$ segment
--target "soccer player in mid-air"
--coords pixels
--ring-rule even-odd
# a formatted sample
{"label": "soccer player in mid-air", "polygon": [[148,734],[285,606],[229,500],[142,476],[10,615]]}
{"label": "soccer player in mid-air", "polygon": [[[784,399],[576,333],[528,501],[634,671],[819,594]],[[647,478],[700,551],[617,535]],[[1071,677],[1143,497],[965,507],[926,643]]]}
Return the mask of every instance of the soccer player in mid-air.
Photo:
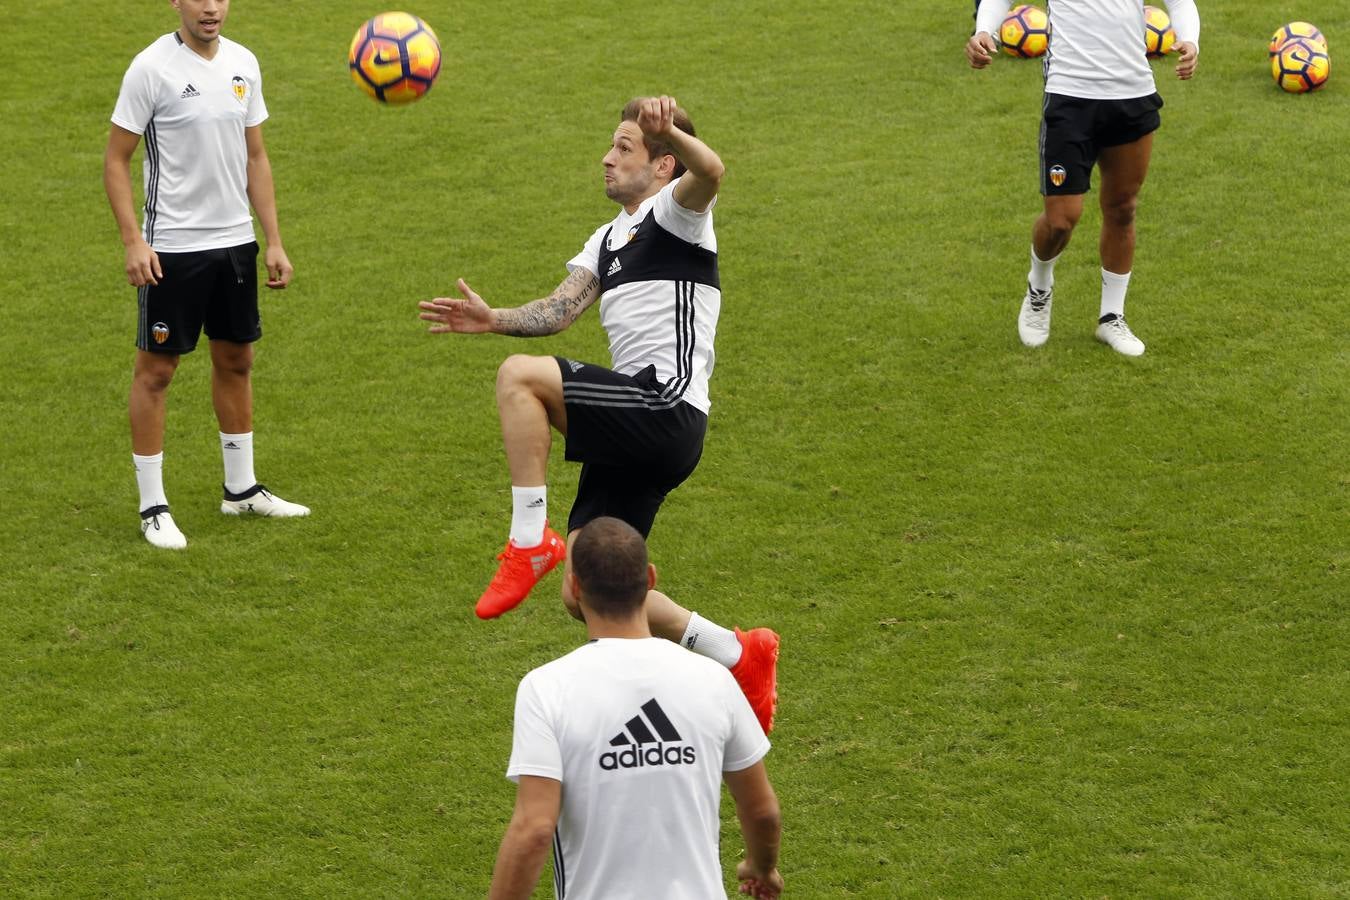
{"label": "soccer player in mid-air", "polygon": [[[524,337],[557,334],[599,300],[601,322],[609,338],[612,369],[553,356],[510,355],[498,369],[496,396],[514,498],[510,534],[498,571],[475,606],[478,617],[494,618],[522,603],[538,580],[567,556],[563,540],[547,525],[546,469],[553,428],[566,437],[566,459],[584,463],[568,523],[568,542],[590,520],[609,515],[627,522],[645,538],[666,495],[693,472],[701,456],[709,406],[708,384],[714,361],[713,343],[721,302],[712,211],[725,167],[717,154],[695,135],[691,121],[671,97],[637,98],[626,105],[603,160],[605,194],[623,208],[613,221],[598,228],[567,266],[569,274],[549,296],[512,308],[492,308],[460,278],[460,297],[421,301],[420,315],[434,333],[494,333]],[[645,607],[652,632],[715,659],[732,670],[767,733],[771,727],[776,703],[777,634],[766,628],[729,631],[652,590]],[[574,617],[580,612],[564,578],[563,600]]]}
{"label": "soccer player in mid-air", "polygon": [[[1135,212],[1150,160],[1154,131],[1160,126],[1161,101],[1145,51],[1143,0],[1052,0],[1048,5],[1050,40],[1044,63],[1045,82],[1039,165],[1043,210],[1034,225],[1028,286],[1018,318],[1019,337],[1026,346],[1039,347],[1049,338],[1054,266],[1081,217],[1094,163],[1100,173],[1100,202],[1103,218],[1099,244],[1102,282],[1100,314],[1095,337],[1123,355],[1142,356],[1146,347],[1125,322],[1124,306],[1135,250]],[[1166,0],[1177,37],[1177,76],[1184,80],[1192,78],[1198,61],[1199,15],[1193,0]],[[970,64],[977,70],[988,66],[998,51],[995,35],[1011,4],[1006,0],[984,0],[979,4],[976,31],[964,47]]]}
{"label": "soccer player in mid-air", "polygon": [[[157,548],[182,549],[188,543],[170,513],[161,475],[167,392],[182,354],[192,352],[204,327],[210,343],[213,398],[224,461],[222,513],[279,517],[308,516],[309,508],[278,498],[256,481],[253,468],[252,343],[260,338],[256,262],[258,251],[249,204],[257,214],[267,243],[265,258],[269,288],[284,289],[294,272],[280,239],[272,174],[260,128],[267,116],[257,59],[245,48],[221,36],[229,0],[171,0],[181,20],[178,29],[161,37],[135,57],[127,71],[113,114],[104,167],[104,185],[124,243],[127,280],[138,289],[139,313],[136,360],[128,405],[143,537]],[[144,228],[138,227],[129,164],[144,137]]]}

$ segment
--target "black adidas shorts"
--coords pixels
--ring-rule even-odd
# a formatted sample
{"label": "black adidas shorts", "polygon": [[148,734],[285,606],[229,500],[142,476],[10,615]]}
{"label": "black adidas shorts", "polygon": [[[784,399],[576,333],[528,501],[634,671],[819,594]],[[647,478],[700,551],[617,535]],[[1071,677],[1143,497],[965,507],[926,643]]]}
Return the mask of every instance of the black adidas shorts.
{"label": "black adidas shorts", "polygon": [[700,460],[707,422],[706,414],[680,399],[667,397],[651,366],[631,377],[603,367],[556,357],[562,377],[567,418],[566,459],[583,463],[576,497],[568,521],[569,533],[604,515],[624,520],[646,537],[665,496],[692,473]]}
{"label": "black adidas shorts", "polygon": [[136,344],[139,349],[155,353],[182,354],[194,351],[203,328],[209,338],[249,344],[262,336],[258,303],[256,262],[259,246],[255,241],[240,246],[202,251],[157,253],[163,274],[158,285],[145,285],[138,289],[139,318]]}
{"label": "black adidas shorts", "polygon": [[1085,194],[1091,187],[1091,172],[1102,148],[1132,143],[1159,129],[1161,121],[1159,111],[1164,103],[1158,94],[1126,100],[1086,99],[1046,93],[1040,136],[1040,189],[1043,196]]}

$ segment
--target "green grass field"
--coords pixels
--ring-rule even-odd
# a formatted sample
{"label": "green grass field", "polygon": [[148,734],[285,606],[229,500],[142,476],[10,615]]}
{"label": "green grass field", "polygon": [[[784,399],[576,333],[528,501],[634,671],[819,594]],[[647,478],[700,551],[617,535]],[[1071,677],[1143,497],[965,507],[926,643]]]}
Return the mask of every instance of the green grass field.
{"label": "green grass field", "polygon": [[[510,496],[491,389],[498,361],[519,350],[608,360],[596,315],[540,341],[425,335],[414,305],[465,278],[491,303],[509,305],[547,293],[593,228],[613,215],[598,164],[623,102],[637,93],[673,93],[729,167],[717,213],[724,297],[709,439],[701,469],[667,501],[651,540],[666,590],[724,625],[773,625],[783,636],[780,715],[768,764],[786,816],[782,868],[792,897],[1350,897],[1350,585],[1350,362],[1345,335],[1350,71],[1313,96],[1284,96],[1270,82],[1264,41],[1283,20],[1313,18],[1337,52],[1350,38],[1350,3],[1201,2],[1200,73],[1186,84],[1154,64],[1166,109],[1142,203],[1128,318],[1149,352],[1129,361],[1096,344],[1098,213],[1091,206],[1057,271],[1054,333],[1040,352],[1021,347],[1015,329],[1036,195],[1040,66],[1003,59],[983,73],[964,65],[970,6],[880,3],[446,4],[409,7],[437,27],[446,55],[440,84],[413,108],[380,109],[349,83],[343,55],[356,25],[380,9],[347,2],[235,2],[225,31],[260,57],[271,118],[265,127],[295,284],[266,298],[255,380],[258,475],[280,493],[314,507],[307,521],[237,521],[218,514],[220,462],[204,352],[185,359],[170,399],[165,483],[190,549],[158,553],[139,538],[125,409],[136,307],[100,178],[109,116],[130,57],[177,22],[167,2],[127,4],[95,15],[45,0],[6,10],[1,278],[6,288],[0,607],[0,896],[483,896],[515,790],[503,777],[519,676],[583,641],[549,578],[519,612],[485,625],[471,611],[507,530]],[[564,520],[577,475],[555,446],[551,516]],[[741,846],[726,804],[722,850],[729,872]]]}

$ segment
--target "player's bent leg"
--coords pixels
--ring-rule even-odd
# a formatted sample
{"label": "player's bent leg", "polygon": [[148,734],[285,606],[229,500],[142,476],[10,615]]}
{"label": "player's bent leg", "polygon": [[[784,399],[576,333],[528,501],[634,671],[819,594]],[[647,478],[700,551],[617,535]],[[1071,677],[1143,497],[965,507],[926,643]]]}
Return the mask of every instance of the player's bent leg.
{"label": "player's bent leg", "polygon": [[770,629],[760,627],[743,632],[737,627],[735,634],[742,647],[741,659],[730,670],[741,688],[766,734],[772,730],[778,702],[776,680],[780,641],[779,635]]}
{"label": "player's bent leg", "polygon": [[778,634],[767,628],[757,628],[742,632],[739,628],[729,630],[681,607],[665,595],[651,590],[647,597],[649,624],[656,618],[664,629],[671,629],[677,621],[684,620],[685,628],[677,640],[689,650],[709,657],[728,667],[740,687],[766,734],[772,729],[777,707],[776,672],[780,640]]}
{"label": "player's bent leg", "polygon": [[[1049,267],[1065,248],[1083,212],[1083,195],[1079,194],[1045,195],[1043,211],[1033,226],[1033,277],[1038,264],[1042,268]],[[1023,344],[1029,347],[1043,346],[1049,338],[1053,298],[1052,278],[1046,276],[1042,284],[1033,283],[1038,279],[1029,276],[1027,289],[1018,314],[1018,334]]]}
{"label": "player's bent leg", "polygon": [[[496,618],[519,605],[526,599],[536,583],[567,557],[566,543],[542,518],[546,510],[547,463],[553,427],[566,434],[566,416],[561,375],[556,358],[514,354],[499,366],[495,390],[513,492],[512,534],[498,558],[499,568],[476,604],[475,613],[482,619]],[[522,545],[514,536],[527,534],[543,536],[538,544]]]}
{"label": "player's bent leg", "polygon": [[1043,260],[1054,259],[1067,247],[1074,229],[1082,216],[1084,207],[1084,194],[1055,194],[1045,196],[1042,212],[1033,225],[1033,246],[1038,257]]}
{"label": "player's bent leg", "polygon": [[567,557],[567,543],[552,529],[545,526],[543,540],[536,547],[520,547],[508,539],[505,549],[496,558],[501,562],[493,578],[475,605],[475,614],[482,619],[495,618],[513,609],[524,601],[538,581]]}
{"label": "player's bent leg", "polygon": [[692,613],[675,602],[667,595],[660,591],[650,590],[647,595],[644,606],[649,629],[653,635],[678,643],[682,642],[688,631]]}
{"label": "player's bent leg", "polygon": [[551,441],[551,427],[566,435],[566,415],[561,374],[555,358],[517,354],[507,358],[499,367],[496,384],[496,395],[503,438],[512,484],[520,486],[541,485],[546,482],[547,459]]}

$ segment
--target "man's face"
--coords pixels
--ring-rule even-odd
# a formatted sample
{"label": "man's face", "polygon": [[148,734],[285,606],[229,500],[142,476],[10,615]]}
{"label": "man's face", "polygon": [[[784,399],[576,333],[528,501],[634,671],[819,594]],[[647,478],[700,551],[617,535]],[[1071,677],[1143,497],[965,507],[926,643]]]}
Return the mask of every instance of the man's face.
{"label": "man's face", "polygon": [[602,159],[605,171],[605,193],[611,199],[627,207],[639,203],[649,195],[656,176],[657,163],[652,160],[643,142],[641,129],[633,122],[624,121],[620,123],[613,136],[611,147]]}
{"label": "man's face", "polygon": [[229,0],[171,0],[173,6],[179,12],[183,25],[194,39],[204,44],[209,44],[218,38],[228,11]]}

